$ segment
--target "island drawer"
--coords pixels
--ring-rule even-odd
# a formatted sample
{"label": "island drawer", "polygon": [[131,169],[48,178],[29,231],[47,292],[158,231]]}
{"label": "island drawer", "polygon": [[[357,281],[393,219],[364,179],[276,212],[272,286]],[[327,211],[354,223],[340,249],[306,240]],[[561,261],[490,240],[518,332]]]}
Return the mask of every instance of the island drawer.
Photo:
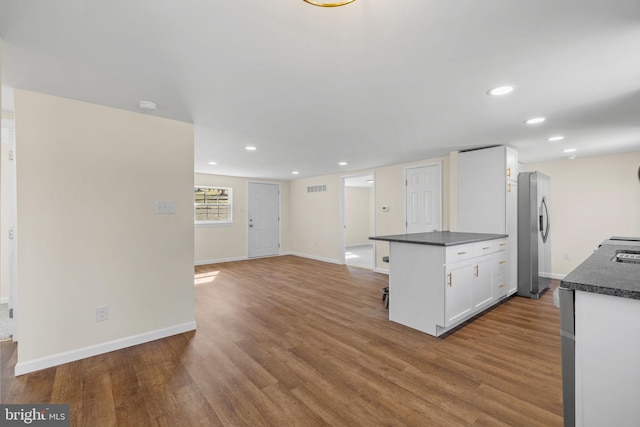
{"label": "island drawer", "polygon": [[498,299],[503,297],[507,295],[508,289],[507,278],[507,274],[503,273],[495,277],[494,284],[495,285],[494,290],[494,298]]}
{"label": "island drawer", "polygon": [[465,260],[474,257],[474,244],[464,244],[462,245],[458,245],[446,247],[445,258],[445,263],[448,264],[453,263]]}
{"label": "island drawer", "polygon": [[494,275],[499,275],[507,272],[508,262],[508,255],[507,251],[503,251],[495,254],[493,258],[494,259],[494,263],[493,267]]}
{"label": "island drawer", "polygon": [[474,243],[474,252],[475,256],[481,256],[497,252],[503,250],[507,249],[507,239],[501,239],[499,240],[493,240]]}

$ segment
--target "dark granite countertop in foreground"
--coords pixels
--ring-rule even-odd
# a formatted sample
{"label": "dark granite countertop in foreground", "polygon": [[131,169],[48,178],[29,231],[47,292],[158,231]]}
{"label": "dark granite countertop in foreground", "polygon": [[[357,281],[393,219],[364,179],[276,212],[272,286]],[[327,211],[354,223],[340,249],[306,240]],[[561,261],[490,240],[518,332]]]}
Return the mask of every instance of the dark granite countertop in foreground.
{"label": "dark granite countertop in foreground", "polygon": [[640,264],[613,262],[611,261],[619,250],[640,251],[640,245],[628,245],[602,244],[597,251],[564,278],[559,285],[563,288],[634,299],[640,299]]}
{"label": "dark granite countertop in foreground", "polygon": [[371,237],[368,239],[375,240],[393,242],[440,246],[450,246],[504,238],[509,236],[504,234],[470,233],[443,231],[441,232],[433,232],[421,233],[403,234]]}

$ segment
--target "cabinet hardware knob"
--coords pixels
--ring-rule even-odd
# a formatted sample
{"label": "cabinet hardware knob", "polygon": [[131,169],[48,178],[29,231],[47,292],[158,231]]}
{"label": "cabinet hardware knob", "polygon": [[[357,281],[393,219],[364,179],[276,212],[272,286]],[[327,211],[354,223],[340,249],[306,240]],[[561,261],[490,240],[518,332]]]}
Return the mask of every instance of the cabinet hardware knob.
{"label": "cabinet hardware knob", "polygon": [[506,262],[507,261],[503,260],[498,263],[500,264],[505,264]]}
{"label": "cabinet hardware knob", "polygon": [[502,288],[506,286],[507,285],[503,283],[498,286],[501,288]]}
{"label": "cabinet hardware knob", "polygon": [[482,250],[486,250],[490,249],[490,247],[483,247]]}
{"label": "cabinet hardware knob", "polygon": [[508,244],[506,243],[503,243],[499,244],[499,246],[505,246]]}
{"label": "cabinet hardware knob", "polygon": [[508,184],[508,190],[507,188],[508,193],[511,193],[512,192],[511,187],[511,183]]}
{"label": "cabinet hardware knob", "polygon": [[511,169],[509,166],[507,169],[507,177],[511,177]]}
{"label": "cabinet hardware knob", "polygon": [[462,255],[468,253],[464,251],[460,251],[459,253],[458,251],[458,255]]}
{"label": "cabinet hardware knob", "polygon": [[450,273],[448,274],[449,278],[449,282],[448,284],[451,288],[452,284],[452,273]]}
{"label": "cabinet hardware knob", "polygon": [[479,265],[476,265],[475,268],[475,277],[479,277]]}

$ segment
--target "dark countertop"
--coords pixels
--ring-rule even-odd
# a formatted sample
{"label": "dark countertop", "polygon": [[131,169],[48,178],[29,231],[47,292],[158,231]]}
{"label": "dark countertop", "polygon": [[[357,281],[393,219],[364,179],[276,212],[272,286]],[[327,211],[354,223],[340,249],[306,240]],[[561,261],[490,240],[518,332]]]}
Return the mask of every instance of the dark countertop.
{"label": "dark countertop", "polygon": [[603,244],[595,252],[561,281],[560,286],[564,288],[634,299],[640,299],[640,264],[615,262],[611,261],[618,251],[622,250],[629,251],[640,251],[640,245],[626,244]]}
{"label": "dark countertop", "polygon": [[446,246],[450,246],[504,238],[509,236],[505,234],[468,233],[459,232],[441,231],[443,232],[433,232],[379,236],[370,237],[368,239],[392,242],[419,244],[425,245]]}

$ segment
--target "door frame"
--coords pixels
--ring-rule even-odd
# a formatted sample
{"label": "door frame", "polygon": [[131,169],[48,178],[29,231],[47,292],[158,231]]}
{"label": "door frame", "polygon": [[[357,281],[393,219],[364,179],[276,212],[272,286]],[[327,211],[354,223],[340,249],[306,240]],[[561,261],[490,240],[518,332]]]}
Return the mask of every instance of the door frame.
{"label": "door frame", "polygon": [[[373,176],[373,204],[372,202],[373,212],[369,212],[373,219],[373,229],[376,229],[375,198],[376,194],[376,175],[374,170],[369,172],[362,172],[340,176],[339,205],[339,261],[340,265],[346,265],[345,252],[346,252],[345,235],[345,194],[346,180],[349,178],[368,176]],[[375,271],[376,267],[376,246],[374,241],[373,244],[373,262],[372,271]]]}
{"label": "door frame", "polygon": [[438,230],[442,232],[443,214],[443,193],[442,160],[433,161],[424,163],[420,163],[404,167],[403,175],[403,179],[405,183],[403,194],[403,223],[403,233],[407,233],[408,214],[407,209],[407,190],[408,186],[407,184],[408,180],[407,175],[408,170],[426,167],[437,166],[438,168],[438,173],[440,177],[440,185],[438,197],[440,208]]}
{"label": "door frame", "polygon": [[250,204],[250,199],[251,195],[250,192],[251,184],[262,184],[277,185],[278,189],[278,243],[279,245],[277,254],[272,256],[278,256],[282,254],[282,194],[281,183],[276,182],[253,180],[248,180],[246,184],[246,216],[244,221],[247,232],[246,236],[247,252],[247,259],[256,259],[262,257],[250,257],[250,245],[249,226]]}

